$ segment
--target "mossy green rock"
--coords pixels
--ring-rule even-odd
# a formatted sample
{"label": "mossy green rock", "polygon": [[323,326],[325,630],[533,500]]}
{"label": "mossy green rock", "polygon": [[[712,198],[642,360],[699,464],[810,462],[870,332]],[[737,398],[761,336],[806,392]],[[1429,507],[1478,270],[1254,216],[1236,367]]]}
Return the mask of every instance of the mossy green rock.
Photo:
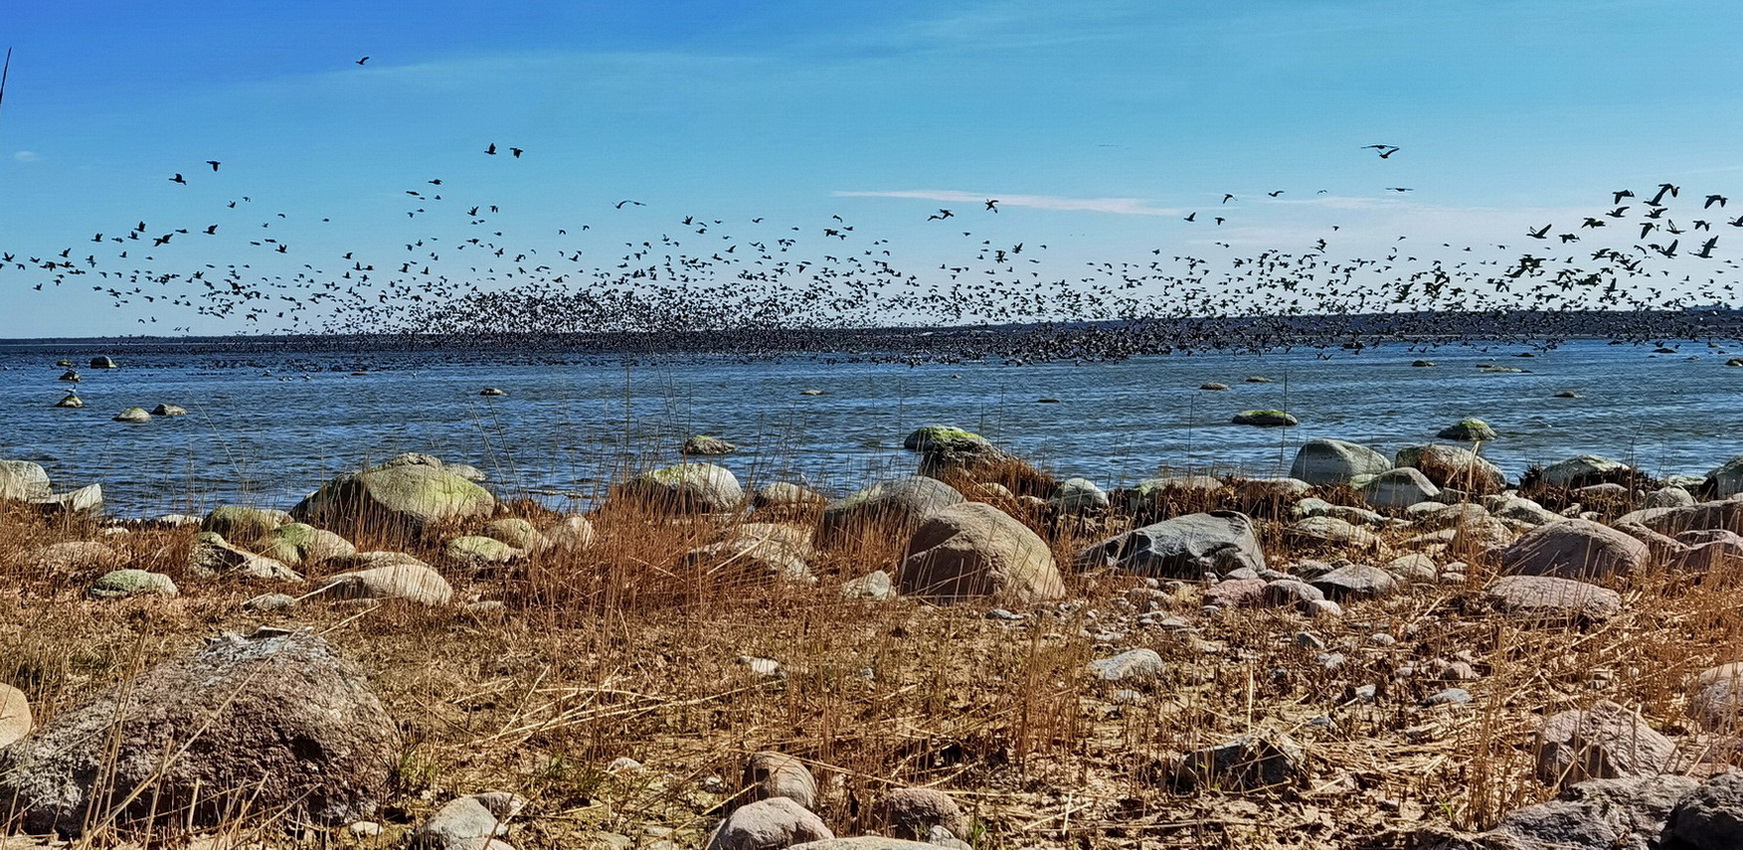
{"label": "mossy green rock", "polygon": [[1234,415],[1231,421],[1234,424],[1264,427],[1291,427],[1299,424],[1299,420],[1295,416],[1283,411],[1271,409],[1244,410]]}
{"label": "mossy green rock", "polygon": [[179,591],[170,576],[137,569],[124,569],[110,572],[101,577],[91,587],[88,594],[99,599],[113,599],[144,595],[177,596]]}
{"label": "mossy green rock", "polygon": [[270,544],[261,554],[292,565],[350,556],[356,552],[355,547],[341,536],[306,524],[293,522],[276,529],[270,537]]}
{"label": "mossy green rock", "polygon": [[264,538],[291,521],[290,515],[285,511],[232,506],[223,506],[212,511],[202,522],[201,529],[218,534],[227,540],[248,541]]}
{"label": "mossy green rock", "polygon": [[1464,442],[1488,441],[1496,439],[1498,435],[1492,427],[1482,420],[1477,418],[1468,418],[1460,421],[1439,431],[1436,436],[1441,439],[1453,440]]}
{"label": "mossy green rock", "polygon": [[947,445],[958,443],[985,443],[989,442],[982,436],[958,427],[943,425],[927,425],[915,430],[904,439],[903,447],[910,450],[922,451],[932,446]]}
{"label": "mossy green rock", "polygon": [[423,454],[406,454],[368,469],[335,477],[296,506],[290,513],[296,520],[352,538],[364,530],[390,534],[413,534],[438,523],[489,516],[497,504],[490,492],[452,469],[447,469],[439,459]]}
{"label": "mossy green rock", "polygon": [[506,518],[493,521],[486,525],[483,535],[497,540],[517,549],[526,550],[532,549],[537,543],[540,537],[538,530],[530,521],[520,518]]}
{"label": "mossy green rock", "polygon": [[718,465],[703,463],[683,463],[646,472],[626,483],[620,491],[624,497],[643,501],[659,507],[677,512],[716,513],[737,510],[745,500],[743,488],[731,471]]}
{"label": "mossy green rock", "polygon": [[506,563],[524,556],[524,552],[497,539],[481,536],[462,536],[449,541],[445,549],[446,556],[454,560],[475,563]]}

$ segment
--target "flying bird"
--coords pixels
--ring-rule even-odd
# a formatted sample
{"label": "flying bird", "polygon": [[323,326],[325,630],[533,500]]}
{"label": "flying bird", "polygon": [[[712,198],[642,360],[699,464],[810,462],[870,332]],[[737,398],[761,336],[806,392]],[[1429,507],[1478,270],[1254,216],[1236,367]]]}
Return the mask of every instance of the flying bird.
{"label": "flying bird", "polygon": [[614,205],[616,209],[622,209],[626,203],[636,206],[641,206],[645,205],[643,202],[627,199],[618,202]]}
{"label": "flying bird", "polygon": [[221,163],[220,161],[207,160],[206,162],[211,168],[213,172],[217,172]]}
{"label": "flying bird", "polygon": [[488,155],[497,155],[497,145],[493,142],[488,145],[488,146],[485,152]]}
{"label": "flying bird", "polygon": [[168,179],[172,182],[185,185],[187,182],[181,173],[177,173],[171,178]]}
{"label": "flying bird", "polygon": [[513,158],[520,158],[524,152],[523,149],[516,147],[510,147],[510,151]]}
{"label": "flying bird", "polygon": [[365,56],[355,61],[355,64],[362,66],[372,57],[368,56]]}
{"label": "flying bird", "polygon": [[985,203],[986,210],[998,213],[997,204],[1000,202],[996,199],[988,199]]}
{"label": "flying bird", "polygon": [[1726,206],[1728,199],[1724,196],[1716,194],[1709,194],[1705,199],[1703,206],[1703,210],[1709,208],[1716,203],[1721,207]]}

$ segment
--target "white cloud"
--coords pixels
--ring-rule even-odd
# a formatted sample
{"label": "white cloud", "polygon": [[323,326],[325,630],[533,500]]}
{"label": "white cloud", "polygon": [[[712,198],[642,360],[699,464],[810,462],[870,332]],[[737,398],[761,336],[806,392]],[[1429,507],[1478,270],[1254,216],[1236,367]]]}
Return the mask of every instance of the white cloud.
{"label": "white cloud", "polygon": [[952,190],[902,190],[898,191],[840,191],[832,193],[836,197],[872,197],[918,199],[949,203],[983,205],[988,199],[996,199],[1000,207],[1022,207],[1066,211],[1086,211],[1124,215],[1171,216],[1185,214],[1183,209],[1150,206],[1143,198],[1075,198],[1054,196],[990,193],[975,193]]}
{"label": "white cloud", "polygon": [[12,156],[15,161],[23,163],[36,162],[40,160],[40,155],[35,152],[27,150],[19,150]]}

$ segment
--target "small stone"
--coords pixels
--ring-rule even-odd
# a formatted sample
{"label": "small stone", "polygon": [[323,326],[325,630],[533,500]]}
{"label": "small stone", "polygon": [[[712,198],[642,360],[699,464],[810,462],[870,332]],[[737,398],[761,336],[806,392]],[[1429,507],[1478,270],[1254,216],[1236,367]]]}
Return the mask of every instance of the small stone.
{"label": "small stone", "polygon": [[269,593],[253,597],[242,603],[242,608],[247,611],[260,612],[270,612],[290,609],[295,606],[297,599],[286,594],[276,593]]}
{"label": "small stone", "polygon": [[1136,648],[1109,658],[1096,660],[1089,663],[1090,670],[1104,681],[1121,681],[1154,678],[1162,673],[1164,668],[1163,661],[1155,651],[1147,648]]}
{"label": "small stone", "polygon": [[1447,705],[1463,705],[1471,702],[1472,696],[1467,690],[1460,688],[1447,688],[1425,699],[1423,704],[1428,706]]}

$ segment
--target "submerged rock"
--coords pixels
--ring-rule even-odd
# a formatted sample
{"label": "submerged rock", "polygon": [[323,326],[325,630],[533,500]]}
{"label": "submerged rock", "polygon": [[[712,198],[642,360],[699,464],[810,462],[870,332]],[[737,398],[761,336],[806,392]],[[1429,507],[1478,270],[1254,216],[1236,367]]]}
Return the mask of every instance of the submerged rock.
{"label": "submerged rock", "polygon": [[1254,409],[1237,412],[1231,419],[1231,424],[1265,427],[1292,427],[1299,424],[1299,420],[1293,415],[1283,411],[1271,409]]}

